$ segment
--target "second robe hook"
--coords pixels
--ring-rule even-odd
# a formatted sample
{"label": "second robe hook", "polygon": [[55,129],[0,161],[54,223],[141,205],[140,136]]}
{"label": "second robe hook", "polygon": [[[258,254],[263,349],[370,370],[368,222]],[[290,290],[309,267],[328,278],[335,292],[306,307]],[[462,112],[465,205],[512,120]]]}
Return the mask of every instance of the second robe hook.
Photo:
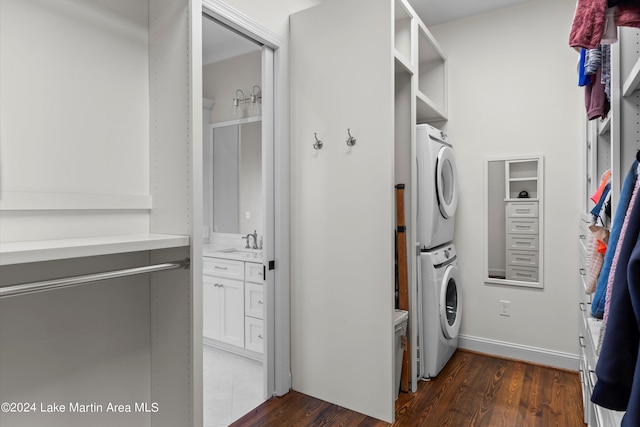
{"label": "second robe hook", "polygon": [[348,136],[349,136],[347,140],[346,139],[347,146],[351,147],[355,145],[356,143],[356,138],[353,137],[350,133],[350,129],[348,129]]}

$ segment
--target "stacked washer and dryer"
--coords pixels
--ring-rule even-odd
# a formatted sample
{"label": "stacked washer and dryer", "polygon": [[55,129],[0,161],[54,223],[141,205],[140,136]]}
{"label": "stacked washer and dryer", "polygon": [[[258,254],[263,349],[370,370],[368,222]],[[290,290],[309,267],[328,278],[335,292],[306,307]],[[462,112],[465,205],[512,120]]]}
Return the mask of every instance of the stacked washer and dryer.
{"label": "stacked washer and dryer", "polygon": [[458,201],[455,163],[451,144],[447,140],[447,136],[436,128],[423,124],[416,127],[417,175],[417,240],[420,251],[418,269],[419,371],[421,378],[434,378],[445,365],[458,347],[458,334],[461,318],[461,299],[459,274],[455,246],[453,245],[455,216]]}

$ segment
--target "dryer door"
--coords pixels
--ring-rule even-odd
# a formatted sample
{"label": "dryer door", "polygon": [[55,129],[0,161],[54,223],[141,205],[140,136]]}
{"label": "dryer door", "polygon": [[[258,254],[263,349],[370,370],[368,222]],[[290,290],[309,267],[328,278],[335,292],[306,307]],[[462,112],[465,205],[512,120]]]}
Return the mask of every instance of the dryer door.
{"label": "dryer door", "polygon": [[461,319],[461,296],[458,288],[459,278],[459,271],[456,265],[448,265],[442,279],[440,290],[440,302],[439,306],[441,327],[445,337],[449,339],[457,337],[459,331]]}
{"label": "dryer door", "polygon": [[438,152],[436,168],[436,183],[437,199],[440,211],[444,218],[452,218],[455,214],[458,200],[455,163],[452,148],[448,146],[443,146]]}

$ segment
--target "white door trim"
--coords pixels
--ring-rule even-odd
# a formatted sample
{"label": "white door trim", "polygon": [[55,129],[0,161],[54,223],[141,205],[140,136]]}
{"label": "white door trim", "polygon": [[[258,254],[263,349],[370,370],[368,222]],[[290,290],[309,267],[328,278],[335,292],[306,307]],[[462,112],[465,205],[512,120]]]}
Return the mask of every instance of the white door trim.
{"label": "white door trim", "polygon": [[[286,78],[287,67],[286,40],[239,11],[219,0],[202,0],[202,11],[239,32],[264,45],[262,57],[263,99],[262,112],[263,134],[263,143],[267,132],[271,139],[271,144],[263,147],[263,174],[271,171],[270,179],[263,179],[264,207],[274,212],[274,216],[265,215],[266,224],[264,230],[265,265],[267,271],[265,283],[266,309],[264,316],[266,337],[264,350],[265,382],[265,398],[286,394],[291,388],[290,357],[290,332],[289,309],[290,300],[289,247],[289,155],[288,110]],[[269,270],[269,261],[275,261],[275,270]]]}

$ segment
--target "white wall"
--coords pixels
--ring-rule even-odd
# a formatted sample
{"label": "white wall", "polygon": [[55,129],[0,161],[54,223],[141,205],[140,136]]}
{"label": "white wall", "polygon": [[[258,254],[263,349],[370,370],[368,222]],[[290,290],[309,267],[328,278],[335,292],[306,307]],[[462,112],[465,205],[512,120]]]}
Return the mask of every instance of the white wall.
{"label": "white wall", "polygon": [[250,109],[251,103],[242,103],[234,113],[233,100],[237,89],[241,89],[246,97],[250,95],[254,85],[261,86],[261,51],[256,51],[225,60],[203,66],[203,96],[214,101],[212,112],[211,123],[226,121],[252,116],[260,115],[260,110]]}
{"label": "white wall", "polygon": [[[583,111],[582,93],[577,87],[576,67],[577,55],[566,43],[575,5],[575,0],[533,0],[520,5],[433,27],[432,31],[447,53],[449,61],[449,122],[443,127],[451,138],[456,155],[460,193],[455,242],[458,252],[464,301],[461,335],[539,348],[572,355],[577,354],[578,317],[576,303],[578,297],[576,231],[577,220],[580,209]],[[483,284],[483,164],[486,156],[542,154],[545,158],[544,290]],[[498,316],[498,300],[511,300],[511,317]]]}

